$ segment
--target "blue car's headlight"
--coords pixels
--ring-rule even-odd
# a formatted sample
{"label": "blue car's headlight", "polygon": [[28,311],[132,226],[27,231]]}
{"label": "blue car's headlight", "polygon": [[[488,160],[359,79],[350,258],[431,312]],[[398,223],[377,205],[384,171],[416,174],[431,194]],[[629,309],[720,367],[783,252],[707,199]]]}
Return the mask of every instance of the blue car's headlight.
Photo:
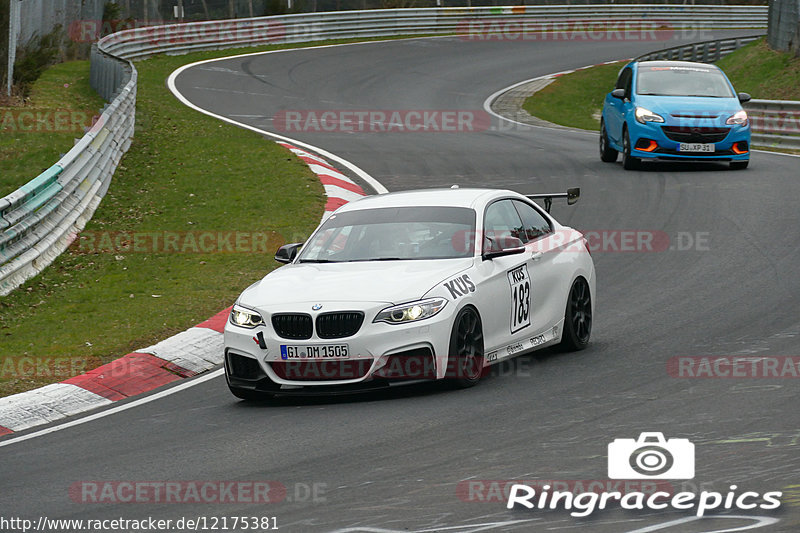
{"label": "blue car's headlight", "polygon": [[254,328],[258,326],[265,325],[262,316],[257,312],[253,310],[245,308],[239,305],[234,305],[229,318],[231,324],[241,327],[248,328]]}
{"label": "blue car's headlight", "polygon": [[431,317],[437,314],[445,307],[447,300],[440,298],[434,298],[390,307],[386,308],[379,312],[373,322],[383,322],[391,324],[397,324],[423,320]]}
{"label": "blue car's headlight", "polygon": [[643,124],[649,122],[654,122],[663,123],[665,119],[661,116],[643,107],[636,107],[635,112],[635,119],[639,122]]}
{"label": "blue car's headlight", "polygon": [[726,120],[726,124],[733,125],[739,125],[743,126],[747,125],[748,121],[748,116],[745,110],[740,110]]}

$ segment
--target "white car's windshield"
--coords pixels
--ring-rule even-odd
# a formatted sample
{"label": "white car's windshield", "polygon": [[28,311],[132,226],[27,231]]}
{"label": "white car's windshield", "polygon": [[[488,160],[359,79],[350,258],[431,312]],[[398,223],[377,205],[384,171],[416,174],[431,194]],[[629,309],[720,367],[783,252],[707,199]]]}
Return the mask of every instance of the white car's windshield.
{"label": "white car's windshield", "polygon": [[712,97],[726,98],[735,96],[721,71],[714,67],[692,66],[640,66],[637,77],[636,93],[640,95]]}
{"label": "white car's windshield", "polygon": [[399,207],[392,208],[365,209],[332,215],[304,247],[297,262],[304,263],[438,259],[468,257],[473,254],[475,234],[475,213],[472,209],[456,207]]}

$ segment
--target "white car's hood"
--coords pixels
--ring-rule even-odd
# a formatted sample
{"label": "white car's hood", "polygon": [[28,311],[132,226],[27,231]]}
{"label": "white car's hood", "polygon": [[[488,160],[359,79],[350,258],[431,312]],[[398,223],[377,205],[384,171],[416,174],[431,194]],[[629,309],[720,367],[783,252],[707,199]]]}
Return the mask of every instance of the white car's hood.
{"label": "white car's hood", "polygon": [[272,272],[246,290],[240,298],[240,303],[247,306],[263,308],[290,303],[337,301],[402,303],[420,298],[433,287],[474,264],[472,257],[452,259],[332,263],[287,265]]}

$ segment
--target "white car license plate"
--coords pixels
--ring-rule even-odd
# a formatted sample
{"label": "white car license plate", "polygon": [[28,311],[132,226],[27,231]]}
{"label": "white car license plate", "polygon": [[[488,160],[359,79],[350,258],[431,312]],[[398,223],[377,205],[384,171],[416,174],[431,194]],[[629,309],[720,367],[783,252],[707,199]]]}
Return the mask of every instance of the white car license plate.
{"label": "white car license plate", "polygon": [[704,153],[715,152],[715,144],[711,143],[680,143],[679,147],[679,151],[684,152],[702,152]]}
{"label": "white car license plate", "polygon": [[300,359],[345,359],[349,357],[349,346],[346,344],[327,344],[325,345],[281,345],[281,359],[285,360]]}

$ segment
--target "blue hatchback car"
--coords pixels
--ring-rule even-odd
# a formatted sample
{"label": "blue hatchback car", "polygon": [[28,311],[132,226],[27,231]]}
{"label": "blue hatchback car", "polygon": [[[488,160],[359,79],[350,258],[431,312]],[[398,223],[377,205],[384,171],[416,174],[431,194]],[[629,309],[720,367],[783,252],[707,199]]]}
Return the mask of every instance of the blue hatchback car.
{"label": "blue hatchback car", "polygon": [[600,135],[600,152],[602,161],[614,162],[621,151],[623,167],[627,170],[636,169],[644,159],[680,161],[728,161],[733,169],[746,169],[750,156],[750,123],[741,104],[751,99],[747,93],[736,93],[730,81],[718,67],[709,64],[679,61],[634,61],[621,69],[615,88],[606,96],[602,113]]}

